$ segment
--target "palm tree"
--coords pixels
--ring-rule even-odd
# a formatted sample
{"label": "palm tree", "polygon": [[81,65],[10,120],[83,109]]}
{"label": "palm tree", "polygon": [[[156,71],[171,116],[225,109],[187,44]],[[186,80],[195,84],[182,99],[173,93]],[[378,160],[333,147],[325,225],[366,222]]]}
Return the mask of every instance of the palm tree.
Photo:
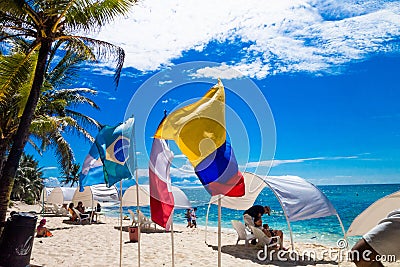
{"label": "palm tree", "polygon": [[[55,51],[52,52],[45,76],[44,84],[30,129],[31,137],[28,141],[40,154],[49,146],[54,147],[59,162],[62,169],[67,170],[74,161],[73,152],[70,146],[64,137],[68,132],[76,133],[93,142],[93,137],[86,131],[87,127],[95,128],[99,128],[100,124],[95,120],[83,114],[71,109],[79,105],[86,104],[98,110],[98,105],[87,96],[96,95],[96,91],[87,88],[67,89],[59,89],[61,86],[72,86],[71,79],[76,77],[77,70],[83,60],[75,54],[68,52],[62,58],[54,57]],[[12,138],[17,129],[20,115],[27,98],[27,94],[26,90],[18,90],[10,87],[5,92],[6,98],[0,98],[0,119],[0,155],[4,155],[0,158],[0,165],[12,143]],[[15,65],[0,64],[0,86],[4,82],[1,75],[6,67],[10,69],[15,69]],[[9,61],[8,58],[15,58],[16,54],[11,56],[0,58],[1,63]],[[38,146],[33,139],[39,140],[42,143]],[[21,87],[27,87],[24,82]]]}
{"label": "palm tree", "polygon": [[41,168],[39,168],[38,163],[31,155],[27,155],[23,153],[16,175],[14,184],[13,189],[11,195],[11,199],[18,200],[23,200],[31,202],[40,199],[40,193],[43,188],[43,174]]}
{"label": "palm tree", "polygon": [[[109,58],[116,55],[117,66],[115,76],[115,80],[117,87],[124,59],[124,50],[109,43],[84,36],[78,36],[73,33],[80,31],[88,31],[100,28],[111,21],[117,16],[127,14],[131,6],[136,3],[136,0],[100,0],[96,1],[82,0],[0,0],[0,40],[3,44],[6,39],[24,38],[33,40],[30,50],[22,63],[26,63],[38,51],[36,64],[29,96],[24,109],[6,161],[1,171],[0,184],[0,222],[5,220],[7,208],[18,164],[29,135],[29,130],[39,98],[50,53],[53,45],[58,41],[62,43],[59,47],[68,51],[72,51],[90,60],[95,60],[102,57]],[[26,70],[19,68],[8,75],[10,83]],[[0,88],[0,93],[5,89]]]}
{"label": "palm tree", "polygon": [[70,184],[71,188],[72,186],[73,188],[74,184],[78,184],[79,180],[80,170],[80,164],[75,163],[71,165],[71,167],[67,170],[65,171],[64,169],[62,179],[63,177],[62,183],[66,185],[66,184]]}

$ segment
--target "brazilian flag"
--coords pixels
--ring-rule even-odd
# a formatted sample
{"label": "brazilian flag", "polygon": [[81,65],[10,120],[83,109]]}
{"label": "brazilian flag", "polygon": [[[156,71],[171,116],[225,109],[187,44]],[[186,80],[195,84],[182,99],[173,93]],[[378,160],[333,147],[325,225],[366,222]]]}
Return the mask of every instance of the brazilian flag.
{"label": "brazilian flag", "polygon": [[133,143],[134,119],[131,118],[119,125],[114,127],[106,126],[102,128],[96,138],[95,143],[99,153],[100,158],[103,164],[104,180],[108,187],[109,187],[121,180],[132,176],[129,167],[133,167],[134,153]]}

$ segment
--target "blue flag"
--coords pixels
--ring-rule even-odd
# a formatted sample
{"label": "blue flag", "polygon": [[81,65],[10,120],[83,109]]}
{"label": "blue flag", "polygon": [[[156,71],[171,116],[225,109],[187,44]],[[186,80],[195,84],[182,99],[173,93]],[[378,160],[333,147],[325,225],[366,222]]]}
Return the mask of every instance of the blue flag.
{"label": "blue flag", "polygon": [[129,168],[134,158],[133,139],[132,141],[134,120],[135,119],[131,118],[119,125],[114,127],[106,126],[101,129],[94,142],[83,164],[79,180],[80,187],[80,191],[83,191],[85,186],[104,183],[109,187],[121,180],[126,178],[130,178],[131,174]]}

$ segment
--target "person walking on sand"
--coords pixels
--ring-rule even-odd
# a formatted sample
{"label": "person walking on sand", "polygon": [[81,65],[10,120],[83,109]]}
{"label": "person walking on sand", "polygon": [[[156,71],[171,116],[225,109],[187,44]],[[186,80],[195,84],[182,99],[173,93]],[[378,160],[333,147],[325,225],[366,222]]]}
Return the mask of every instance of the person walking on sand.
{"label": "person walking on sand", "polygon": [[190,214],[191,222],[191,227],[195,226],[193,227],[197,228],[197,224],[196,219],[197,219],[196,214],[197,209],[196,207],[194,208],[193,209]]}
{"label": "person walking on sand", "polygon": [[185,215],[185,217],[187,221],[187,227],[192,227],[191,220],[191,209],[187,209]]}

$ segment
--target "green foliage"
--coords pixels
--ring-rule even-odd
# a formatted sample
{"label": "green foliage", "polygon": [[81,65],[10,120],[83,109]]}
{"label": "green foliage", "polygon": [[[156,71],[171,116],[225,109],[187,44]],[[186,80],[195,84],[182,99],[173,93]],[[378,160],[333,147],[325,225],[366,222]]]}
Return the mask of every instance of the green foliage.
{"label": "green foliage", "polygon": [[62,183],[65,184],[70,184],[70,185],[72,188],[75,184],[78,185],[80,172],[80,164],[72,164],[70,168],[67,170],[63,170],[63,174],[62,179],[63,177]]}
{"label": "green foliage", "polygon": [[34,202],[35,200],[39,200],[41,191],[43,188],[43,174],[41,168],[39,168],[38,162],[31,155],[27,155],[23,154],[21,158],[19,166],[16,177],[15,177],[13,189],[11,195],[11,200],[23,200],[27,203],[27,201]]}

